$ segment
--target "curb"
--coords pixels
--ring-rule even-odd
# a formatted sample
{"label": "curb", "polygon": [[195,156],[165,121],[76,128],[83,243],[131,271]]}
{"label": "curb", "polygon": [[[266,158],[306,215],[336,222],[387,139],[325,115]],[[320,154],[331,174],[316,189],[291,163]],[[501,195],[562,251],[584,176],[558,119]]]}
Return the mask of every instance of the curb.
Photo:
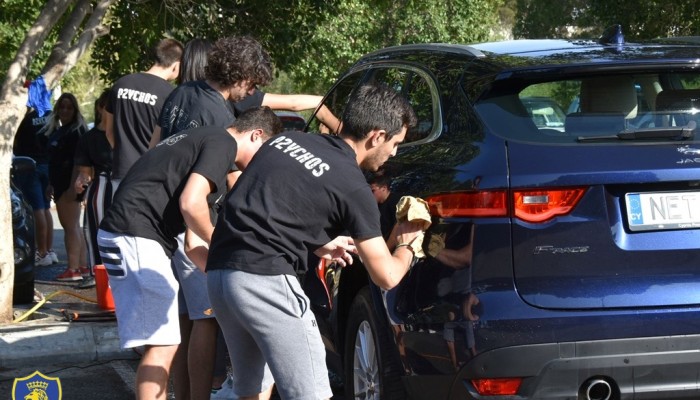
{"label": "curb", "polygon": [[116,359],[139,358],[133,350],[120,348],[115,322],[84,323],[74,322],[58,322],[46,323],[38,322],[16,325],[10,325],[0,326],[0,368],[17,368],[34,366],[49,360],[53,363],[77,363]]}

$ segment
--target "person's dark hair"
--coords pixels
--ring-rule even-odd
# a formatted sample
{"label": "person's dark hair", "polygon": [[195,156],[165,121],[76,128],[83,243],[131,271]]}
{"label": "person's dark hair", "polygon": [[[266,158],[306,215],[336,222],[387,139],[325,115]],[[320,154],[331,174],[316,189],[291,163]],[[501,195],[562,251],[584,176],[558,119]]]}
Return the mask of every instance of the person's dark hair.
{"label": "person's dark hair", "polygon": [[248,109],[239,115],[231,126],[233,128],[240,132],[244,132],[256,129],[262,129],[267,139],[280,133],[283,129],[282,123],[278,116],[267,106],[261,106]]}
{"label": "person's dark hair", "polygon": [[167,38],[159,41],[157,45],[153,49],[153,59],[156,64],[162,67],[169,67],[181,60],[183,52],[183,47],[182,43],[174,39]]}
{"label": "person's dark hair", "polygon": [[106,106],[108,101],[110,90],[106,88],[95,101],[94,106],[94,126],[98,126],[101,122],[101,114],[99,111],[100,108],[104,109]]}
{"label": "person's dark hair", "polygon": [[180,84],[191,81],[201,80],[205,79],[205,68],[207,64],[208,54],[213,44],[208,39],[194,38],[189,41],[185,44],[182,56],[178,79],[178,84]]}
{"label": "person's dark hair", "polygon": [[385,84],[377,82],[360,86],[353,91],[343,114],[341,135],[357,141],[364,139],[370,131],[378,129],[386,130],[386,140],[401,132],[403,127],[411,128],[416,125],[417,119],[413,109],[405,98]]}
{"label": "person's dark hair", "polygon": [[247,80],[256,85],[267,85],[272,79],[272,68],[269,55],[262,47],[258,41],[248,36],[231,37],[221,38],[214,43],[209,55],[208,61],[205,71],[206,78],[223,86],[228,87],[242,81]]}
{"label": "person's dark hair", "polygon": [[368,184],[372,185],[373,184],[380,186],[385,186],[388,188],[390,188],[392,181],[391,177],[387,174],[385,173],[376,173],[372,175],[370,179],[368,179]]}

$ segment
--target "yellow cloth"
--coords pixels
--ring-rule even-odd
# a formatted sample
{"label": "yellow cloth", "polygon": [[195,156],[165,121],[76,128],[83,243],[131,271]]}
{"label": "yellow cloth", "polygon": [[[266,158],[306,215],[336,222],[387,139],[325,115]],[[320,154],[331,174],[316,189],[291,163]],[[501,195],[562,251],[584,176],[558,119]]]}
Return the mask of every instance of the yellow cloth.
{"label": "yellow cloth", "polygon": [[[423,222],[422,230],[425,231],[431,224],[431,218],[428,204],[425,200],[411,196],[403,196],[396,205],[396,219],[398,223],[406,221],[415,222]],[[424,259],[425,255],[422,248],[424,234],[422,231],[411,243],[410,247],[412,248],[415,257]]]}

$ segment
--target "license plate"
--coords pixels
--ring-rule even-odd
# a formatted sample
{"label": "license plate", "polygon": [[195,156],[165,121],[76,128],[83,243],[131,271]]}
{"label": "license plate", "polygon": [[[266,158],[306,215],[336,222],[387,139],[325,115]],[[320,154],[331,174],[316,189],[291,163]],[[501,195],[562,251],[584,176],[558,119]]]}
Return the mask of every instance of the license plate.
{"label": "license plate", "polygon": [[684,192],[663,192],[629,193],[625,195],[627,210],[627,217],[630,230],[635,231],[686,229],[693,229],[700,228],[700,192],[694,191],[686,191]]}

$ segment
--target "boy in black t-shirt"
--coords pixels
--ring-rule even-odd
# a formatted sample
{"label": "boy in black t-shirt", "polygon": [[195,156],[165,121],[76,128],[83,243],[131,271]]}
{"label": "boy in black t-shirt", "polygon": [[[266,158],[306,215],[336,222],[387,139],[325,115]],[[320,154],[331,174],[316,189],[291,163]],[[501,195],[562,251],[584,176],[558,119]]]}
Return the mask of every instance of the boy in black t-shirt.
{"label": "boy in black t-shirt", "polygon": [[178,76],[183,47],[179,41],[172,39],[162,39],[153,50],[154,63],[147,71],[130,74],[118,79],[112,87],[109,99],[104,114],[106,136],[114,148],[112,175],[113,182],[116,186],[125,176],[131,166],[148,148],[150,139],[162,107],[173,87],[168,81],[175,80]]}
{"label": "boy in black t-shirt", "polygon": [[130,348],[145,345],[145,351],[138,369],[136,386],[137,398],[161,398],[162,393],[167,393],[168,372],[180,340],[178,320],[177,283],[173,274],[170,257],[177,246],[175,237],[187,229],[186,241],[195,252],[201,251],[203,246],[192,246],[188,239],[197,236],[205,248],[210,241],[213,229],[209,211],[211,201],[226,193],[226,177],[235,164],[237,168],[244,169],[265,140],[282,131],[281,122],[268,107],[249,110],[238,118],[230,128],[204,127],[183,131],[161,143],[138,159],[119,186],[100,226],[98,242],[101,257],[109,275],[116,311],[121,347]]}
{"label": "boy in black t-shirt", "polygon": [[[383,289],[397,285],[409,268],[413,255],[409,245],[418,235],[420,227],[411,223],[400,223],[395,232],[398,243],[392,255],[381,235],[378,206],[360,168],[375,171],[390,157],[394,155],[408,128],[415,125],[416,117],[408,102],[396,92],[383,85],[363,85],[356,90],[346,108],[339,137],[291,132],[286,132],[265,144],[228,194],[213,235],[207,263],[209,297],[228,344],[234,375],[234,387],[241,398],[268,398],[274,381],[282,398],[330,398],[332,394],[328,380],[323,343],[307,299],[296,277],[307,272],[309,253],[344,264],[352,262],[351,252],[359,253],[372,280]],[[337,236],[346,232],[352,237]]]}

